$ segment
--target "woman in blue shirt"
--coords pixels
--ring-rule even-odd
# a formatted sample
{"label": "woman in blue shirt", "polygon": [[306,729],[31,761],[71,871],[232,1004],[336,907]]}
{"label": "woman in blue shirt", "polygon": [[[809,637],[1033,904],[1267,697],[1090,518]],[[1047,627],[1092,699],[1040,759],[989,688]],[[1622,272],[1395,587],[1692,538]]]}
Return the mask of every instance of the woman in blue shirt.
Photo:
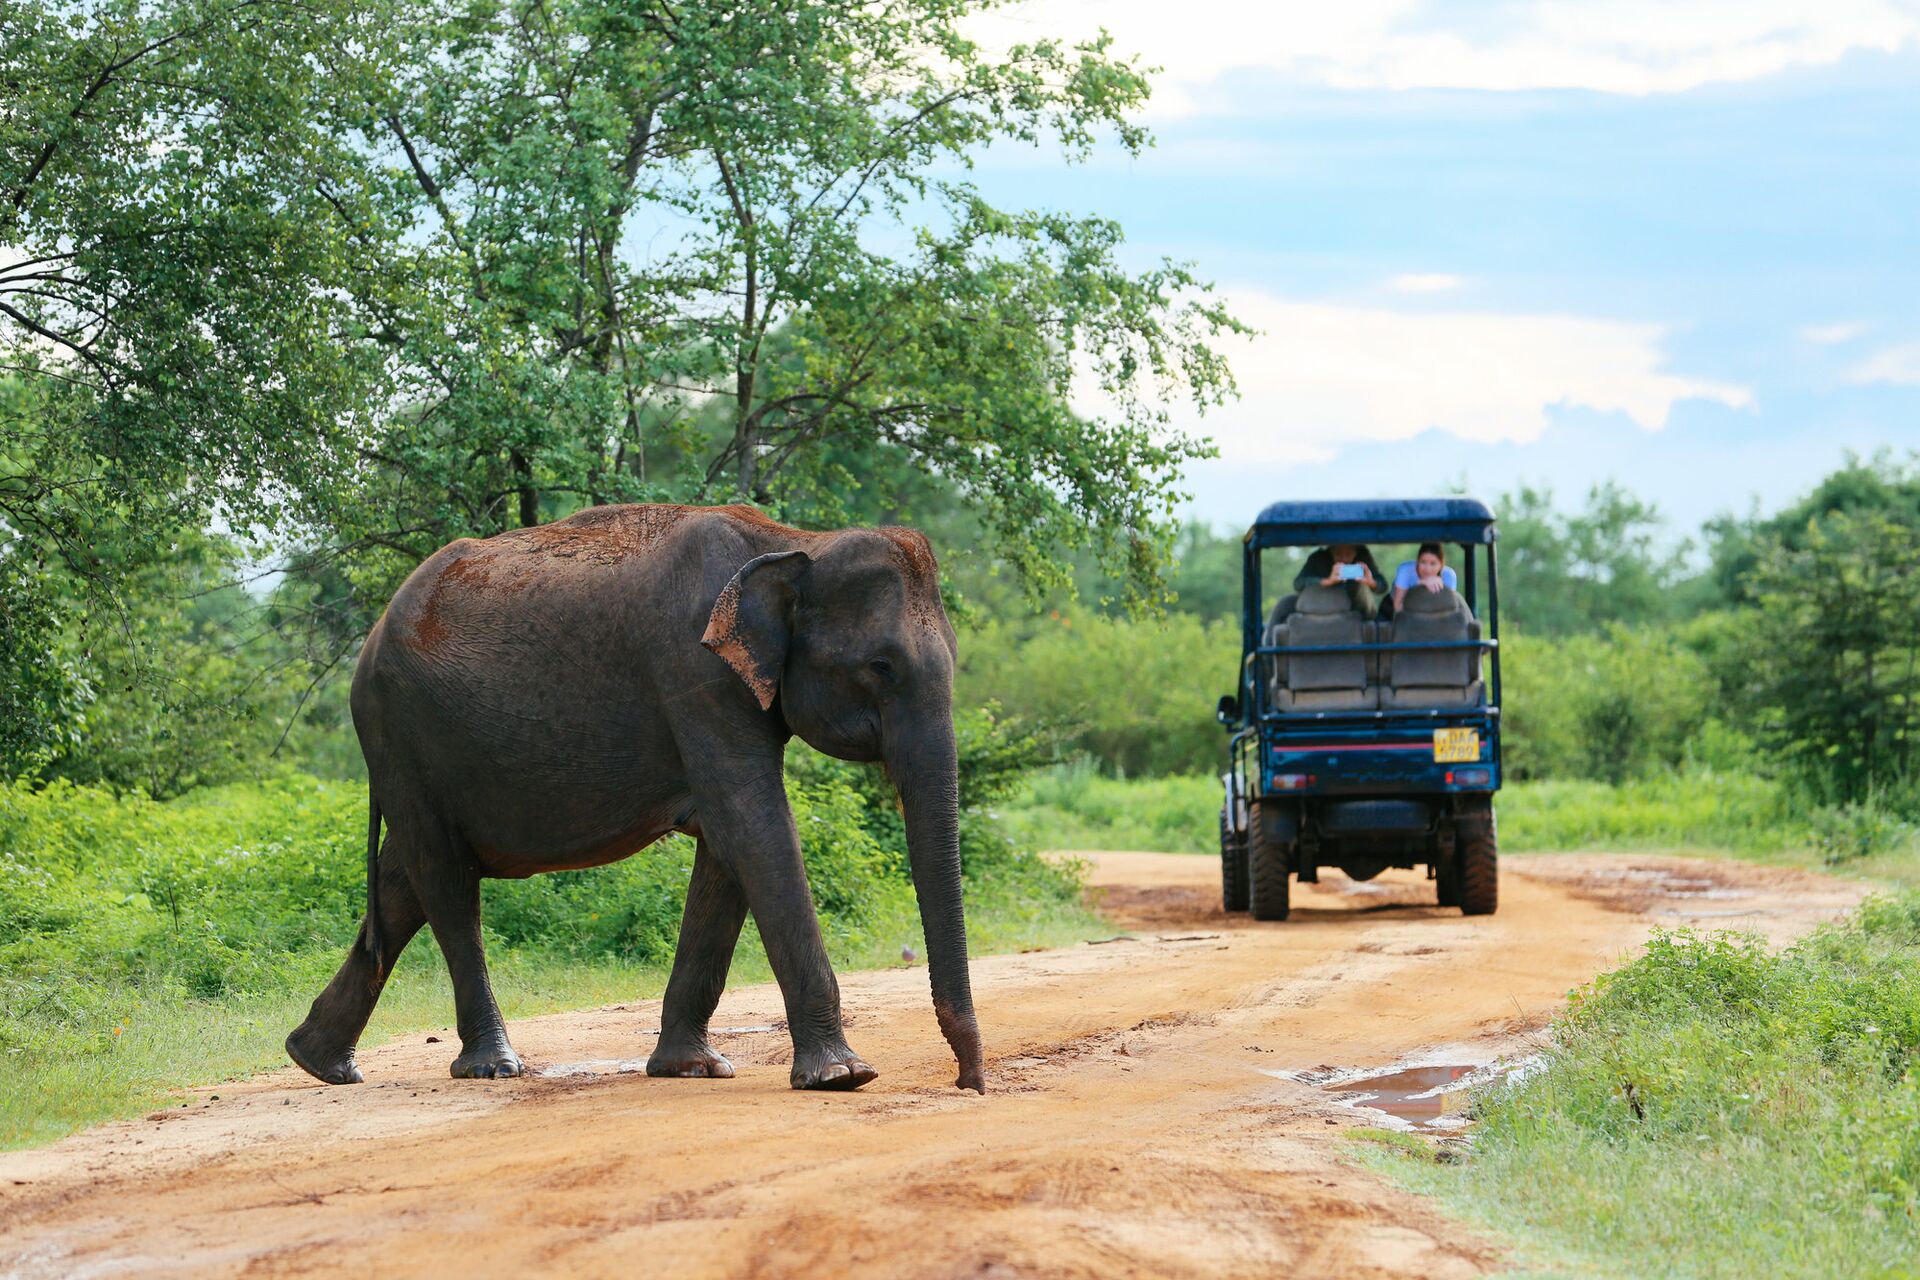
{"label": "woman in blue shirt", "polygon": [[1395,614],[1399,612],[1409,591],[1415,589],[1438,591],[1442,589],[1457,590],[1457,579],[1453,570],[1445,565],[1445,555],[1441,544],[1429,542],[1420,546],[1415,560],[1403,562],[1399,565],[1395,575],[1393,597]]}

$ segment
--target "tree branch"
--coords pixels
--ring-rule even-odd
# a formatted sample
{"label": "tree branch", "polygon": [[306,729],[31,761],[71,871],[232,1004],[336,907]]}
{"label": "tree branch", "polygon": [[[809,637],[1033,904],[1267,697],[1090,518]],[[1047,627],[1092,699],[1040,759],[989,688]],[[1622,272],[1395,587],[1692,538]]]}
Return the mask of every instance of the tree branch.
{"label": "tree branch", "polygon": [[0,312],[8,316],[37,336],[70,350],[98,372],[108,375],[120,370],[118,365],[97,355],[90,348],[40,324],[24,313],[0,300]]}

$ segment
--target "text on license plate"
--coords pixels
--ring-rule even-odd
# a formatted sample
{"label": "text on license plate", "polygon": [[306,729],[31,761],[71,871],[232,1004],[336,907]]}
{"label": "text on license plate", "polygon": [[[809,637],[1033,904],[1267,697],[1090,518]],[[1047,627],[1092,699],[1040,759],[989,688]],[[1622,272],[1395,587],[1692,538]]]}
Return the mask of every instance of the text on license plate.
{"label": "text on license plate", "polygon": [[1480,757],[1480,738],[1477,730],[1470,728],[1439,728],[1434,731],[1433,755],[1434,761],[1447,763],[1477,761]]}

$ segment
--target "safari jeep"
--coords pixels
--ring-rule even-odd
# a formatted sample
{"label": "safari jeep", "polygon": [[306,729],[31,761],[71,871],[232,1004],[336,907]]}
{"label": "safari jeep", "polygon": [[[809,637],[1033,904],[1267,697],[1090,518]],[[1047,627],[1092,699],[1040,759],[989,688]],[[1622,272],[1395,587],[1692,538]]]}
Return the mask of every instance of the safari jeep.
{"label": "safari jeep", "polygon": [[[1242,655],[1238,693],[1220,699],[1217,715],[1232,732],[1220,825],[1224,907],[1267,922],[1287,919],[1291,877],[1311,884],[1327,866],[1364,881],[1389,868],[1425,867],[1442,906],[1459,906],[1466,915],[1491,914],[1497,907],[1497,852],[1493,796],[1500,784],[1500,669],[1495,520],[1485,503],[1459,498],[1274,503],[1264,510],[1244,538]],[[1394,568],[1424,543],[1439,543],[1456,587],[1412,586],[1398,611],[1392,605]],[[1374,587],[1343,578],[1358,571],[1332,566],[1333,585],[1317,576],[1294,583],[1310,553],[1326,548],[1315,568],[1326,568],[1334,548],[1354,548],[1376,566]]]}

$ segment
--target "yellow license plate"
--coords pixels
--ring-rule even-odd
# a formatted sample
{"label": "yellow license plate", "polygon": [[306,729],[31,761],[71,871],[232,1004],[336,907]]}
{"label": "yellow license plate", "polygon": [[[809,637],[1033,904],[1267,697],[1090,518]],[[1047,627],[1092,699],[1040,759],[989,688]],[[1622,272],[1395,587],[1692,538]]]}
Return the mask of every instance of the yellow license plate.
{"label": "yellow license plate", "polygon": [[1480,757],[1480,738],[1477,730],[1469,728],[1439,728],[1434,732],[1433,757],[1435,761],[1449,763],[1478,761]]}

